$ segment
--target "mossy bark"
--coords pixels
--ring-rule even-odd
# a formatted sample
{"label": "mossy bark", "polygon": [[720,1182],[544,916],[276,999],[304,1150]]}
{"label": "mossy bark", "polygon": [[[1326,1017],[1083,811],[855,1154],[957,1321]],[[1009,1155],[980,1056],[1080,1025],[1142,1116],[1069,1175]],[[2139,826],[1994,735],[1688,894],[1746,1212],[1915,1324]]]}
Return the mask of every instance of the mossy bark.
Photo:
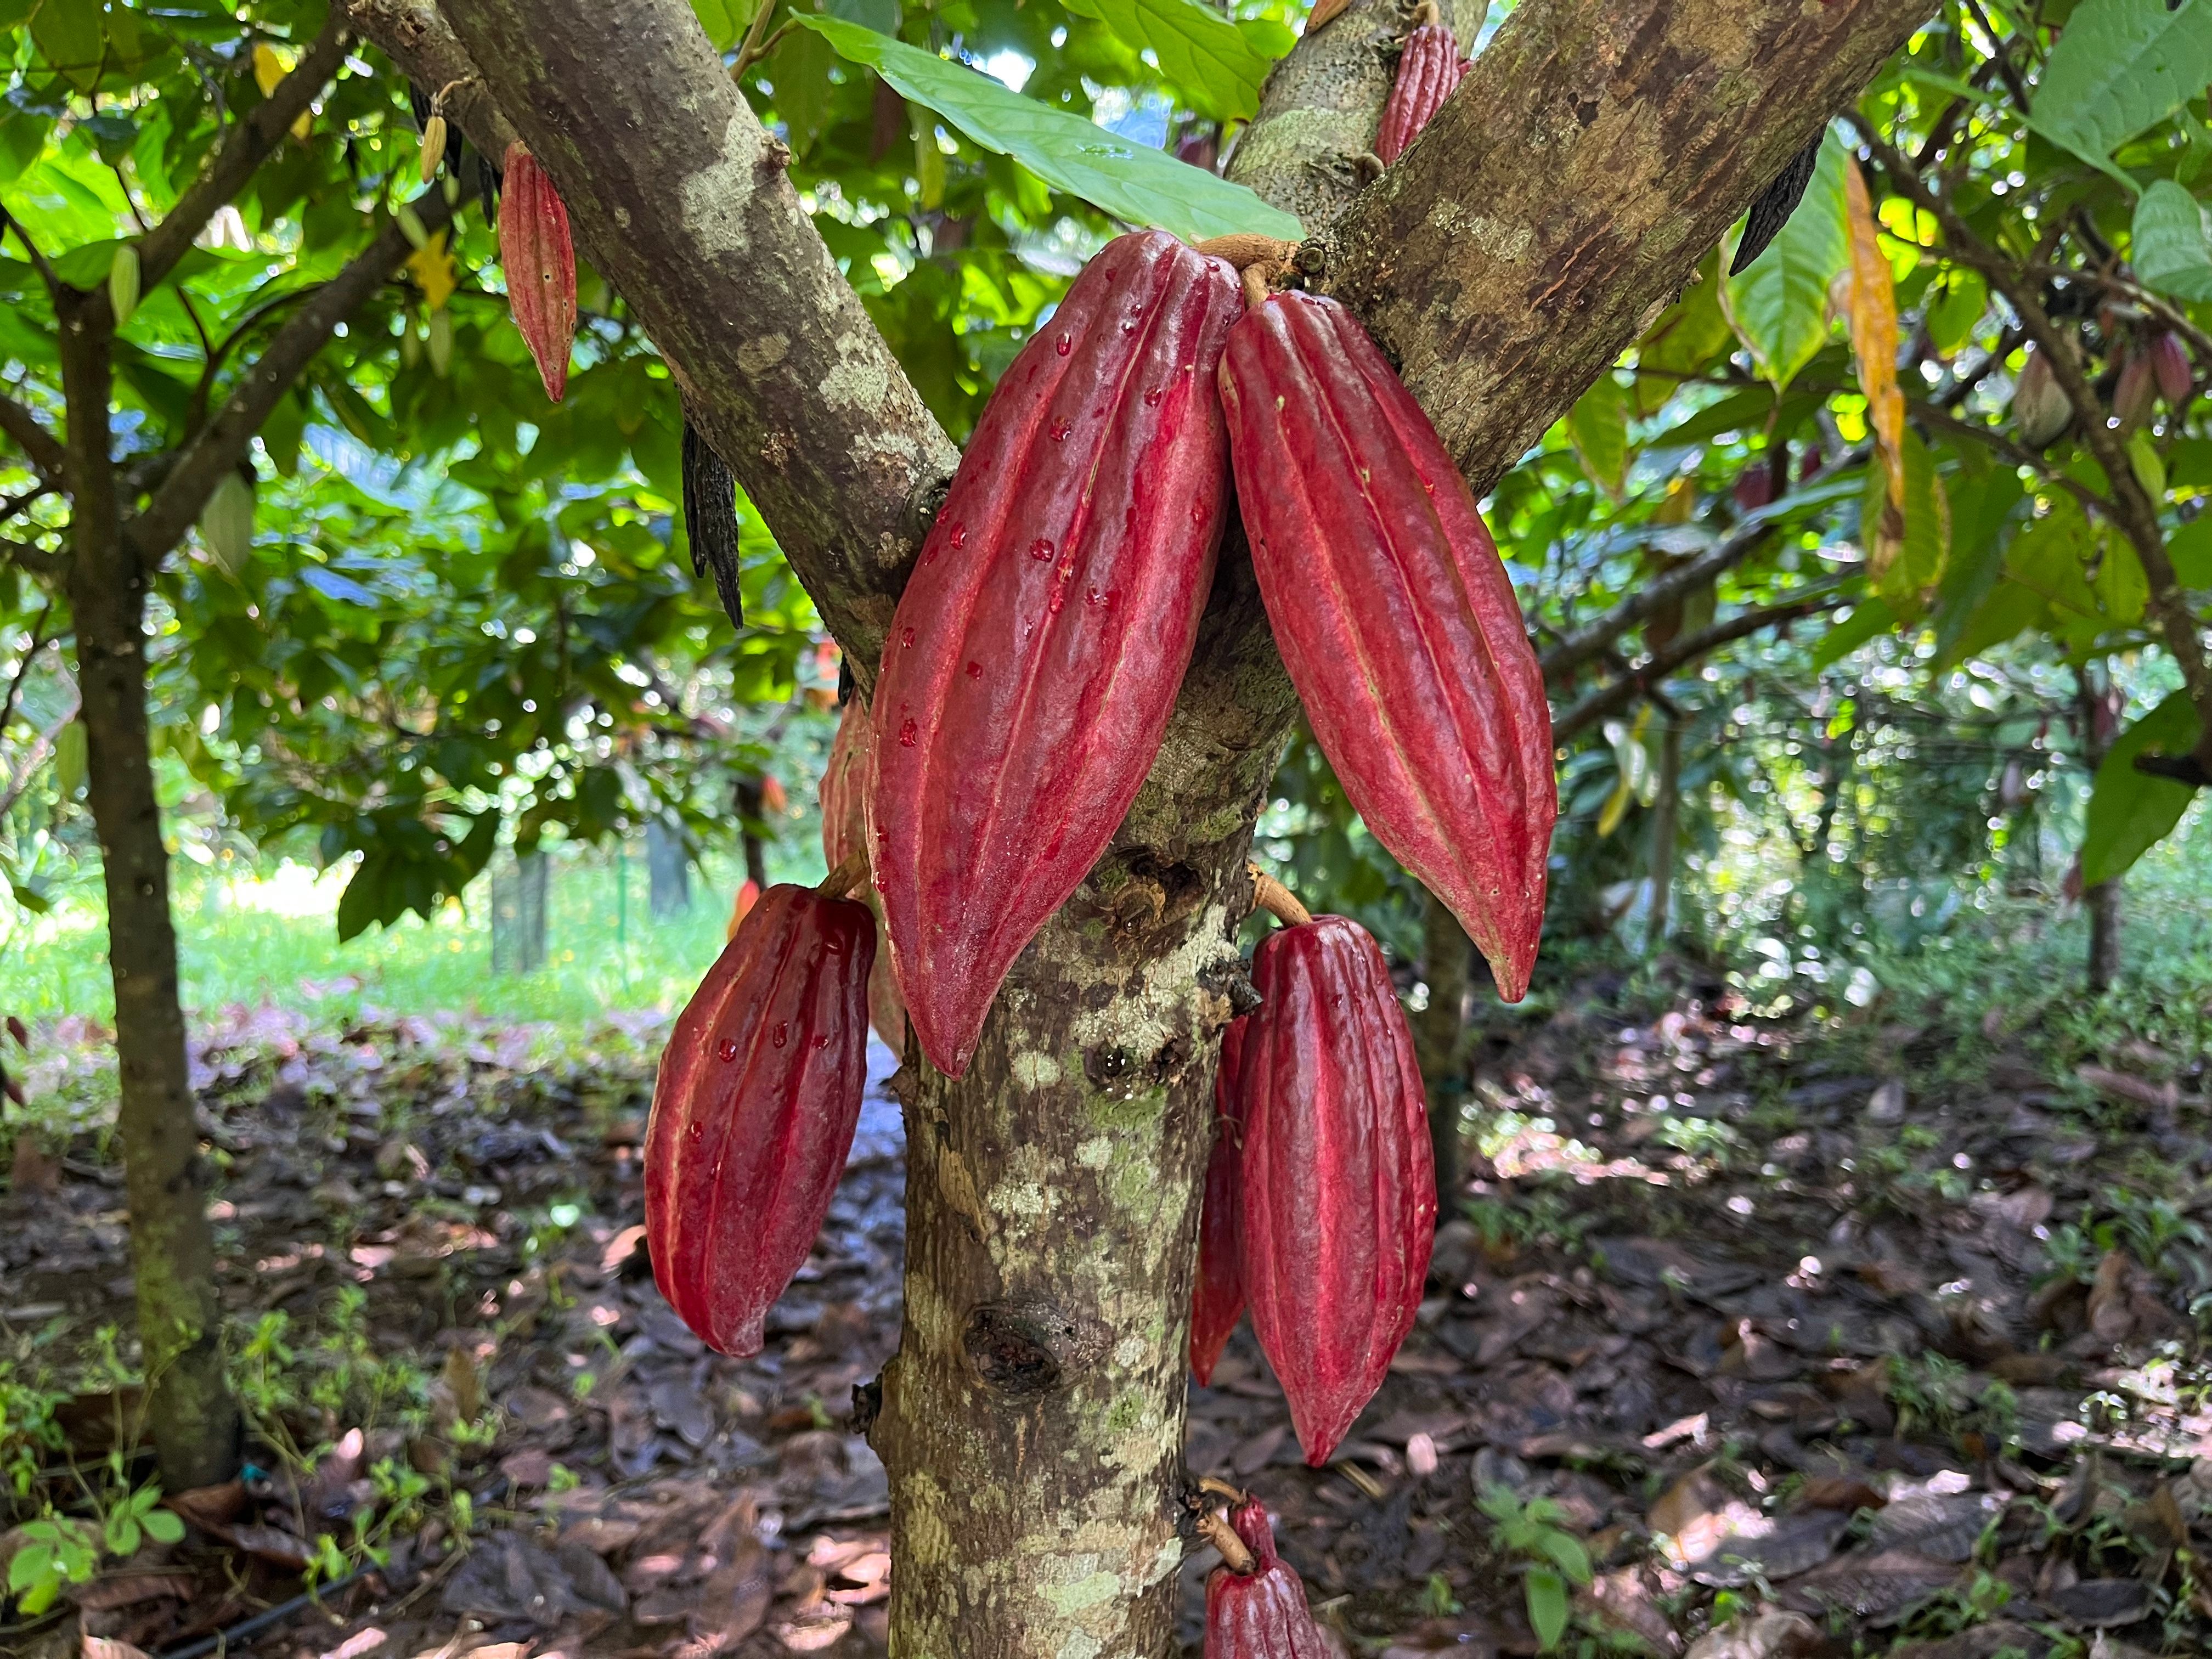
{"label": "mossy bark", "polygon": [[61,347],[69,418],[68,464],[73,538],[69,583],[88,755],[88,798],[101,849],[116,1016],[120,1096],[117,1130],[124,1157],[138,1326],[148,1391],[147,1429],[158,1453],[162,1484],[171,1492],[222,1481],[237,1470],[240,1419],[224,1378],[212,1239],[179,994],[176,940],[169,906],[168,867],[150,758],[143,624],[146,573],[125,541],[109,446],[110,364],[106,335],[65,308]]}

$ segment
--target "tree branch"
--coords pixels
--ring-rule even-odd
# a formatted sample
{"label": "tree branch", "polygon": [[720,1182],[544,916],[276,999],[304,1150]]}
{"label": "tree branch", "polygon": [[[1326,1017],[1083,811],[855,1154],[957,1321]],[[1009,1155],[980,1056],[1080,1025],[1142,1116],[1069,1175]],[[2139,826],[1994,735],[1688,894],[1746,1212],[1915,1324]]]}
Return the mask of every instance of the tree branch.
{"label": "tree branch", "polygon": [[2104,471],[2111,495],[2101,509],[2133,545],[2148,580],[2150,612],[2157,620],[2160,635],[2179,668],[2200,722],[2200,738],[2192,753],[2203,769],[2212,773],[2212,662],[2205,653],[2202,626],[2173,569],[2158,521],[2158,507],[2135,474],[2124,436],[2106,422],[2106,413],[2073,352],[2071,340],[2046,313],[2033,284],[2008,260],[1983,240],[1954,210],[1949,198],[1934,192],[1871,123],[1853,111],[1848,118],[1895,191],[1937,219],[1951,256],[1982,271],[1992,289],[2005,296],[2075,411],[2083,445]]}
{"label": "tree branch", "polygon": [[[222,406],[185,446],[145,509],[125,522],[125,535],[138,557],[149,566],[165,557],[199,516],[215,488],[247,454],[252,440],[281,398],[342,323],[407,259],[412,246],[397,222],[389,219],[367,246],[276,330],[252,369],[239,381]],[[425,191],[413,204],[424,229],[434,234],[450,222],[453,211],[441,191]]]}
{"label": "tree branch", "polygon": [[41,579],[56,581],[67,573],[67,556],[9,538],[0,538],[0,556]]}
{"label": "tree branch", "polygon": [[[217,153],[171,211],[138,241],[142,292],[150,294],[167,277],[217,210],[236,196],[343,64],[349,46],[343,8],[332,7],[321,30],[295,67],[247,116],[233,124]],[[86,326],[112,328],[112,309],[103,288],[91,297],[83,310]]]}
{"label": "tree branch", "polygon": [[[922,524],[923,497],[947,477],[958,458],[840,271],[783,172],[788,152],[762,127],[684,0],[449,0],[443,10],[462,49],[558,187],[575,222],[592,229],[594,259],[631,307],[675,374],[698,426],[758,508],[833,632],[864,672],[872,667]],[[407,0],[375,0],[362,9],[362,21],[390,51],[406,43],[384,35],[385,21]],[[464,104],[465,131],[478,118]]]}
{"label": "tree branch", "polygon": [[0,428],[21,448],[36,469],[51,483],[58,483],[63,477],[66,459],[64,447],[29,407],[3,395],[0,395]]}
{"label": "tree branch", "polygon": [[1767,522],[1740,525],[1710,550],[1646,582],[1599,619],[1571,634],[1540,656],[1540,665],[1547,683],[1565,681],[1584,665],[1602,654],[1621,636],[1654,614],[1746,560],[1766,538],[1773,527]]}
{"label": "tree branch", "polygon": [[1812,8],[1778,0],[1554,0],[1516,8],[1414,146],[1364,193],[1328,234],[1326,289],[1354,306],[1432,419],[1479,495],[1486,491],[1675,296],[1700,259],[1759,191],[1934,9],[1929,0],[1841,0]]}
{"label": "tree branch", "polygon": [[1783,624],[1828,608],[1838,602],[1832,592],[1747,611],[1672,643],[1620,678],[1591,693],[1553,720],[1553,739],[1562,744],[1610,715],[1624,709],[1670,674],[1723,646],[1770,627]]}

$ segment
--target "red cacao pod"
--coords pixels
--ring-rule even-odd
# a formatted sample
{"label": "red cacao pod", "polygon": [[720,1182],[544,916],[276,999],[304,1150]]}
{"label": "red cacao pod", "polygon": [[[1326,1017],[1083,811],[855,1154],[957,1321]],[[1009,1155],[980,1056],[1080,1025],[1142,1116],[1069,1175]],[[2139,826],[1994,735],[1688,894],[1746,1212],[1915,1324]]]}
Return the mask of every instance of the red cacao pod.
{"label": "red cacao pod", "polygon": [[[855,695],[846,703],[819,788],[823,851],[827,866],[834,871],[866,844],[867,795],[873,759],[873,731],[866,701]],[[905,1015],[889,954],[879,951],[870,970],[868,983],[869,1020],[878,1036],[896,1052],[903,1051]],[[870,888],[863,892],[881,926],[880,899]]]}
{"label": "red cacao pod", "polygon": [[1489,961],[1501,995],[1510,1002],[1524,995],[1540,933],[1549,842],[1557,809],[1548,702],[1510,583],[1466,483],[1426,418],[1355,317],[1338,302],[1297,292],[1273,295],[1232,329],[1220,371],[1237,493],[1255,574],[1279,649],[1316,735],[1354,808],[1383,846],[1450,908]]}
{"label": "red cacao pod", "polygon": [[1244,1311],[1244,1297],[1237,1261],[1242,1127],[1237,1076],[1247,1017],[1233,1020],[1224,1031],[1214,1095],[1214,1137],[1204,1186],[1190,1338],[1190,1366],[1200,1384],[1209,1384],[1214,1366]]}
{"label": "red cacao pod", "polygon": [[1359,925],[1337,915],[1273,932],[1255,952],[1253,981],[1265,1000],[1246,1020],[1237,1073],[1243,1130],[1237,1267],[1256,1335],[1282,1384],[1308,1464],[1321,1467],[1379,1387],[1418,1310],[1432,1249],[1437,1200],[1423,1086],[1409,1029],[1378,946]]}
{"label": "red cacao pod", "polygon": [[1226,443],[1212,375],[1242,297],[1231,265],[1154,231],[1116,238],[1087,264],[1055,313],[1016,356],[987,407],[893,617],[873,706],[877,765],[871,806],[875,872],[900,984],[922,1052],[956,1078],[966,1070],[992,999],[1015,957],[1088,874],[1133,802],[1156,753],[1193,647],[1226,516]]}
{"label": "red cacao pod", "polygon": [[499,244],[513,318],[537,365],[548,397],[557,403],[564,397],[570,348],[577,322],[577,276],[567,210],[553,184],[530,151],[518,140],[507,151],[498,222]]}
{"label": "red cacao pod", "polygon": [[1312,1620],[1302,1580],[1277,1553],[1267,1511],[1257,1501],[1248,1501],[1232,1509],[1229,1522],[1255,1560],[1252,1571],[1240,1574],[1224,1565],[1208,1576],[1204,1659],[1329,1659],[1331,1650]]}
{"label": "red cacao pod", "polygon": [[1467,71],[1468,63],[1461,58],[1452,30],[1438,23],[1426,23],[1412,30],[1402,54],[1376,143],[1375,155],[1387,165],[1395,161],[1443,105]]}
{"label": "red cacao pod", "polygon": [[2137,349],[2127,352],[2122,363],[2112,399],[2112,412],[2124,429],[2142,425],[2152,414],[2158,393],[2150,358],[2146,352]]}
{"label": "red cacao pod", "polygon": [[2179,410],[2188,400],[2193,386],[2193,369],[2186,347],[2179,337],[2169,330],[2159,333],[2151,343],[2149,356],[2160,392],[2168,404]]}
{"label": "red cacao pod", "polygon": [[742,1356],[760,1351],[765,1314],[810,1254],[845,1165],[866,1085],[866,984],[875,952],[875,925],[865,905],[780,884],[762,895],[679,1017],[659,1067],[645,1145],[646,1227],[656,1284],[684,1322],[717,1352]]}

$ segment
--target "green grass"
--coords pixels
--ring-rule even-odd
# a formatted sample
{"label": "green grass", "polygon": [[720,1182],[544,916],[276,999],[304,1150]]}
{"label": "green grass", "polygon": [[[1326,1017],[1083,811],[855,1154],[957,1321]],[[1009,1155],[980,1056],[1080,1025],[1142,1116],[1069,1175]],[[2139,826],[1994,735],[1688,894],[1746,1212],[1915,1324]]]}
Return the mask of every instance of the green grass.
{"label": "green grass", "polygon": [[[556,855],[548,883],[548,963],[530,975],[493,975],[488,883],[480,878],[465,900],[427,924],[414,917],[339,943],[334,921],[343,873],[319,881],[300,866],[227,875],[179,860],[173,903],[179,939],[182,999],[189,1012],[210,1013],[232,1003],[311,1004],[342,1019],[370,1009],[396,1015],[454,1012],[494,1018],[583,1025],[608,1014],[679,1008],[721,947],[725,925],[743,870],[733,857],[712,855],[691,873],[691,908],[663,923],[650,919],[643,840],[614,854]],[[46,916],[18,912],[0,921],[0,1012],[35,1021],[71,1015],[111,1019],[112,999],[106,955],[104,907],[97,887],[88,882],[69,889]],[[770,879],[818,881],[823,867],[809,818],[769,850]]]}

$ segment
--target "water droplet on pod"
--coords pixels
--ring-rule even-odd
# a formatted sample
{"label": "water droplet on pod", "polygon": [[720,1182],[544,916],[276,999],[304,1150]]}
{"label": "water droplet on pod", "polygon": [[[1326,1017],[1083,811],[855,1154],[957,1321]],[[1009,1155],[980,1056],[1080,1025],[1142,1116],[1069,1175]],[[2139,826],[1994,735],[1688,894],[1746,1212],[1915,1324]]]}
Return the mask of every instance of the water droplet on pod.
{"label": "water droplet on pod", "polygon": [[1070,335],[1063,331],[1057,337],[1055,343],[1057,354],[1063,356],[1068,356],[1072,349],[1072,342]]}
{"label": "water droplet on pod", "polygon": [[1054,419],[1048,428],[1048,434],[1054,441],[1062,441],[1072,428],[1073,422],[1065,417]]}
{"label": "water droplet on pod", "polygon": [[725,1062],[734,1061],[739,1053],[739,1046],[734,1038],[726,1036],[717,1044],[717,1054]]}
{"label": "water droplet on pod", "polygon": [[817,1035],[813,1040],[813,1047],[817,1050],[825,1049],[830,1044],[830,1036],[825,1033]]}
{"label": "water droplet on pod", "polygon": [[916,630],[912,625],[902,629],[901,641],[903,647],[910,648],[915,644]]}
{"label": "water droplet on pod", "polygon": [[966,665],[966,676],[972,680],[980,680],[983,672],[981,662],[970,659]]}
{"label": "water droplet on pod", "polygon": [[969,535],[964,523],[956,523],[951,529],[948,538],[950,545],[956,550],[964,549]]}
{"label": "water droplet on pod", "polygon": [[1158,406],[1163,395],[1161,388],[1154,387],[1146,391],[1143,395],[1143,401],[1147,407]]}
{"label": "water droplet on pod", "polygon": [[778,1022],[772,1034],[772,1042],[774,1046],[780,1048],[787,1045],[790,1033],[789,1022]]}
{"label": "water droplet on pod", "polygon": [[903,721],[900,729],[899,740],[902,746],[910,748],[916,746],[918,743],[918,728],[915,721],[910,718]]}
{"label": "water droplet on pod", "polygon": [[1031,557],[1039,561],[1048,561],[1053,557],[1054,550],[1053,543],[1048,538],[1038,538],[1030,544],[1029,551]]}

